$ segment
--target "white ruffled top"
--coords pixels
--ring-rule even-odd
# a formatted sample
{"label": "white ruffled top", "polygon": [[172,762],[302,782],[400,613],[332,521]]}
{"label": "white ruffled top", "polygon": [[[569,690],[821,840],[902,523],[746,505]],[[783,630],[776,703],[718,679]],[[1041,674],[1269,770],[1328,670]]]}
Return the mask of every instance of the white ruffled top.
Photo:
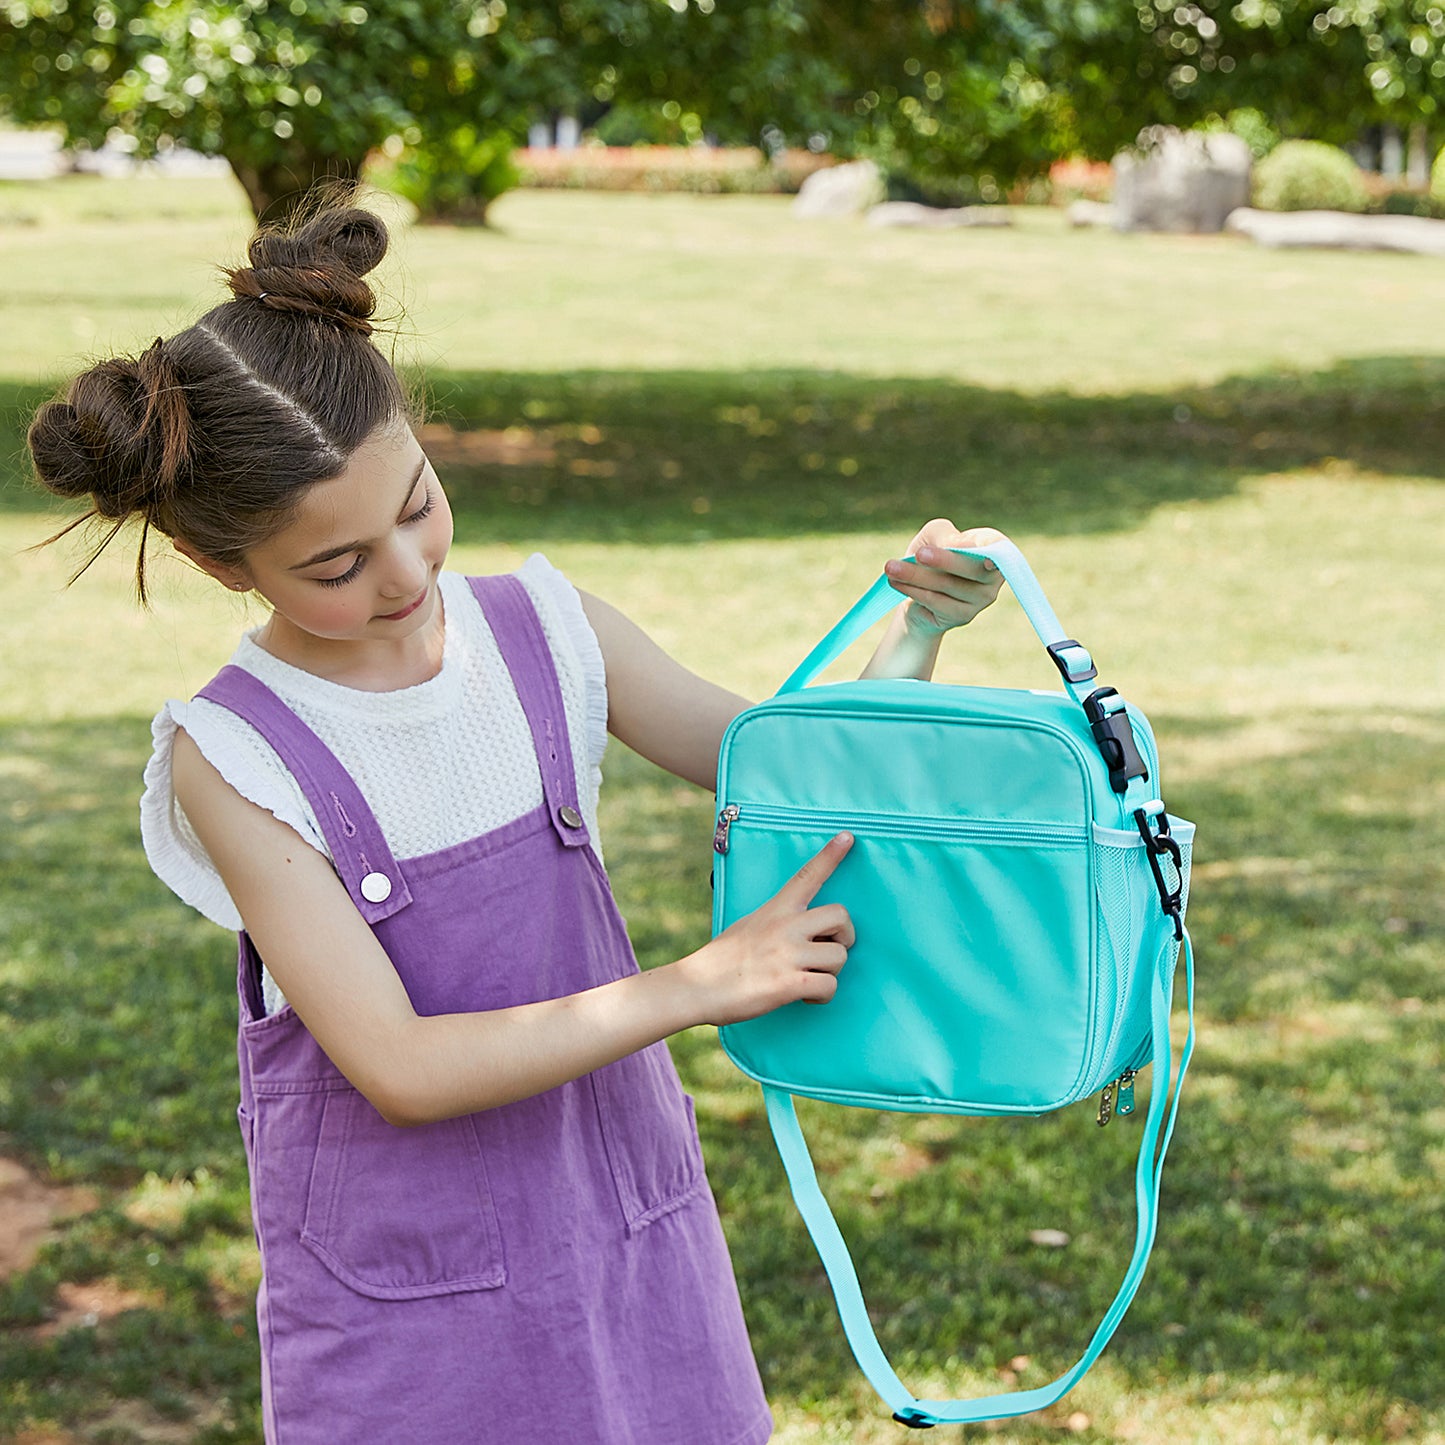
{"label": "white ruffled top", "polygon": [[[489,626],[463,575],[443,571],[438,581],[445,622],[443,664],[433,679],[393,692],[361,691],[311,675],[269,654],[247,632],[230,660],[268,685],[327,745],[355,780],[397,859],[405,860],[453,846],[513,821],[543,803],[543,794],[531,732]],[[176,730],[183,727],[209,761],[239,793],[293,828],[307,843],[329,857],[323,834],[304,795],[271,746],[240,717],[211,701],[169,701],[153,721],[153,754],[145,770],[141,814],[142,841],[153,871],[185,902],[226,929],[239,930],[243,922],[223,882],[175,798],[172,783],[172,750]],[[544,557],[535,553],[517,572],[536,607],[558,674],[584,818],[600,857],[597,807],[607,723],[606,677],[602,655],[575,588]],[[269,974],[262,975],[268,1014],[286,1002]]]}

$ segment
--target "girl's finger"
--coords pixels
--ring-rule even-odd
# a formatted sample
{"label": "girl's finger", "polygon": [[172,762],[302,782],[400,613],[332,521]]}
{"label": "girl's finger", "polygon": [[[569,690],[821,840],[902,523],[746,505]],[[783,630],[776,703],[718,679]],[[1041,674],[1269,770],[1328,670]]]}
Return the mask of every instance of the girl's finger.
{"label": "girl's finger", "polygon": [[809,953],[806,967],[807,971],[837,976],[847,962],[847,948],[837,944],[817,944]]}
{"label": "girl's finger", "polygon": [[928,589],[894,581],[892,585],[898,591],[923,607],[941,621],[960,623],[971,621],[987,603],[987,599],[982,598],[975,600],[958,598]]}
{"label": "girl's finger", "polygon": [[812,1004],[824,1004],[830,1001],[836,993],[838,984],[836,976],[823,972],[813,972],[808,977],[805,984],[806,991],[801,995],[801,1001]]}
{"label": "girl's finger", "polygon": [[885,573],[895,586],[902,582],[917,587],[930,588],[935,590],[958,589],[957,594],[961,598],[973,595],[979,589],[991,596],[995,590],[998,574],[987,577],[974,575],[965,571],[932,566],[896,559],[885,563]]}
{"label": "girl's finger", "polygon": [[976,582],[991,582],[999,576],[994,564],[988,560],[964,556],[948,548],[929,545],[920,547],[915,554],[917,561],[927,566]]}
{"label": "girl's finger", "polygon": [[807,915],[807,925],[811,936],[817,939],[827,939],[840,944],[846,949],[854,944],[856,937],[850,916],[842,904],[829,904],[810,909]]}

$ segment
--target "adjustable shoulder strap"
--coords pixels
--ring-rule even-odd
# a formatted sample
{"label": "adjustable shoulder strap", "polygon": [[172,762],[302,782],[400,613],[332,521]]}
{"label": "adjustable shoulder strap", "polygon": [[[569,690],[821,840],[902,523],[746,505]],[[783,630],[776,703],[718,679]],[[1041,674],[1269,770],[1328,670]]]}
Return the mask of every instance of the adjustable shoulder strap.
{"label": "adjustable shoulder strap", "polygon": [[368,924],[379,923],[413,902],[408,883],[359,787],[332,751],[273,690],[242,668],[228,664],[195,696],[230,710],[254,728],[277,754],[307,798],[326,842],[339,876]]}
{"label": "adjustable shoulder strap", "polygon": [[563,847],[576,849],[591,841],[582,815],[560,683],[542,624],[524,584],[513,573],[467,579],[496,642],[531,730],[547,807],[556,836]]}
{"label": "adjustable shoulder strap", "polygon": [[[1172,934],[1161,943],[1152,986],[1152,1056],[1154,1080],[1136,1168],[1137,1231],[1134,1249],[1122,1285],[1077,1364],[1050,1384],[1038,1388],[962,1400],[918,1399],[903,1385],[889,1363],[873,1331],[849,1251],[821,1189],[789,1093],[763,1085],[768,1117],[796,1202],[828,1274],[846,1336],[861,1369],[901,1423],[921,1427],[944,1423],[971,1423],[1023,1414],[1055,1403],[1080,1380],[1101,1353],[1128,1308],[1142,1279],[1155,1236],[1162,1168],[1175,1123],[1182,1086],[1195,1044],[1192,943],[1185,931],[1180,955]],[[1170,1030],[1175,964],[1181,956],[1185,967],[1188,1030],[1171,1090],[1172,1054]]]}

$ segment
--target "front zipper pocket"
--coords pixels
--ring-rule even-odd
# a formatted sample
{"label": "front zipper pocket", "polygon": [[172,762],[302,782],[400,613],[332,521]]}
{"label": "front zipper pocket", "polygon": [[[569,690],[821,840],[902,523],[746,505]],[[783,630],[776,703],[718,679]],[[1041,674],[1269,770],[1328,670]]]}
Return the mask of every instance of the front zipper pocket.
{"label": "front zipper pocket", "polygon": [[717,822],[715,932],[761,905],[831,837],[846,830],[856,843],[814,901],[846,905],[859,935],[832,1001],[821,1007],[798,1003],[721,1031],[733,1061],[754,1077],[796,1093],[869,1107],[968,1113],[1042,1113],[1080,1096],[1086,1069],[1101,1043],[1098,1007],[1112,991],[1096,977],[1092,932],[1093,898],[1089,829],[1075,824],[808,810],[742,802],[724,805]]}
{"label": "front zipper pocket", "polygon": [[1083,826],[1010,820],[1004,821],[943,817],[913,814],[857,813],[837,810],[817,811],[760,804],[727,804],[719,813],[714,835],[714,852],[728,853],[733,826],[741,823],[750,828],[816,831],[820,828],[871,836],[925,836],[940,842],[970,840],[1001,844],[1069,845],[1083,842],[1089,836]]}

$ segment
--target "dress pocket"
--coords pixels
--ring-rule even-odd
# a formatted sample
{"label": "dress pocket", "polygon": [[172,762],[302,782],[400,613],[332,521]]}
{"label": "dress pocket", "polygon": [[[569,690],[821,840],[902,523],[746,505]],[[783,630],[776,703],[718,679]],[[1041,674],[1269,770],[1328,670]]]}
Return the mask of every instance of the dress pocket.
{"label": "dress pocket", "polygon": [[597,1070],[590,1076],[609,1163],[625,1224],[631,1233],[684,1204],[706,1182],[691,1098],[682,1089],[666,1045],[660,1042]]}
{"label": "dress pocket", "polygon": [[499,1288],[507,1282],[502,1242],[474,1122],[468,1115],[414,1128],[389,1126],[361,1094],[349,1089],[326,1093],[301,1231],[301,1241],[340,1281],[369,1298],[397,1300]]}

